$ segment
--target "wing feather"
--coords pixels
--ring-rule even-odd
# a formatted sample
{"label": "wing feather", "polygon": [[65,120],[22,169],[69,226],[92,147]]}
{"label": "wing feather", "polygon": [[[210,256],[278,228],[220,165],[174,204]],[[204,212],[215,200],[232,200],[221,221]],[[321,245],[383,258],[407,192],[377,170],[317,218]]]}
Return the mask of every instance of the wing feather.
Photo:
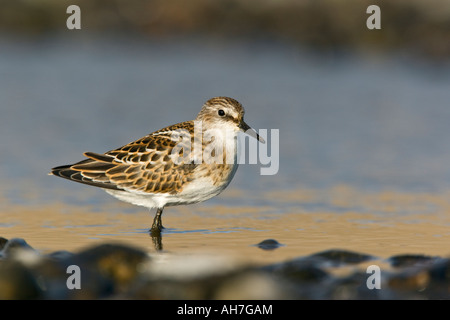
{"label": "wing feather", "polygon": [[193,122],[189,121],[170,126],[157,131],[117,149],[101,154],[90,152],[83,153],[88,158],[75,164],[57,167],[52,169],[51,173],[57,176],[81,183],[108,189],[131,191],[137,191],[149,193],[176,193],[181,191],[184,183],[192,179],[192,174],[197,166],[191,163],[182,163],[178,164],[173,161],[172,150],[180,142],[173,139],[172,134],[178,130],[186,130],[191,135],[194,130]]}

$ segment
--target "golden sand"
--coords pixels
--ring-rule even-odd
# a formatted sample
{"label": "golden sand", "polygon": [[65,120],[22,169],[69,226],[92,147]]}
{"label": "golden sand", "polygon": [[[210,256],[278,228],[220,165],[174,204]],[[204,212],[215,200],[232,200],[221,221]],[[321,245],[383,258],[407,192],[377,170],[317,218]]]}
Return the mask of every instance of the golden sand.
{"label": "golden sand", "polygon": [[[231,190],[222,196],[230,199],[230,206],[219,206],[206,203],[196,205],[166,208],[163,217],[163,224],[167,229],[162,236],[163,252],[188,254],[201,252],[232,255],[253,263],[269,263],[282,261],[330,249],[345,249],[385,258],[397,254],[418,254],[448,256],[450,252],[450,200],[449,193],[430,194],[389,191],[373,192],[363,192],[348,186],[338,186],[325,190],[314,190],[301,188],[287,192],[273,192],[263,195],[273,205],[257,206],[233,206],[232,199],[244,193]],[[77,251],[87,246],[107,242],[122,242],[142,248],[151,253],[156,252],[147,230],[151,225],[153,215],[143,208],[130,213],[130,205],[111,199],[111,204],[102,206],[76,206],[65,204],[50,204],[38,207],[14,205],[4,205],[0,213],[0,236],[7,238],[24,238],[32,247],[45,253],[60,250]],[[254,245],[266,239],[274,239],[284,245],[276,250],[263,250]],[[289,203],[281,214],[277,208],[280,203]]]}

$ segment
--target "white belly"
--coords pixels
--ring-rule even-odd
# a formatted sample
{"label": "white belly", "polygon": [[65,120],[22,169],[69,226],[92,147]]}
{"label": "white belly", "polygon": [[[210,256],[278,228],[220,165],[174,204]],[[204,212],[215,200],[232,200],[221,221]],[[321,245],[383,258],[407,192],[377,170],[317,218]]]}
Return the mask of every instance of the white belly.
{"label": "white belly", "polygon": [[232,179],[237,168],[237,165],[235,165],[232,171],[227,180],[220,184],[214,185],[211,179],[207,177],[204,177],[194,180],[183,189],[182,192],[176,195],[175,199],[171,199],[167,204],[168,206],[172,205],[196,203],[200,202],[205,201],[217,195],[223,191],[227,187],[229,183]]}
{"label": "white belly", "polygon": [[[228,185],[232,179],[238,167],[236,147],[236,136],[228,136],[228,140],[226,144],[226,154],[229,159],[234,159],[229,164],[233,167],[225,173],[220,181],[215,183],[212,179],[205,174],[204,170],[209,168],[203,168],[197,167],[198,171],[194,175],[194,179],[184,186],[181,192],[174,194],[152,193],[148,193],[141,191],[123,191],[103,189],[108,193],[123,201],[149,208],[162,208],[166,206],[170,206],[191,204],[205,201],[221,193]],[[219,140],[222,144],[224,140]],[[217,136],[221,139],[224,137]]]}
{"label": "white belly", "polygon": [[235,164],[232,169],[226,180],[219,184],[214,185],[211,179],[207,177],[196,178],[183,188],[182,192],[175,194],[152,193],[123,191],[115,190],[103,189],[108,193],[121,200],[136,205],[143,206],[149,208],[162,208],[166,206],[170,206],[191,204],[205,201],[221,193],[228,185],[232,179],[239,165]]}

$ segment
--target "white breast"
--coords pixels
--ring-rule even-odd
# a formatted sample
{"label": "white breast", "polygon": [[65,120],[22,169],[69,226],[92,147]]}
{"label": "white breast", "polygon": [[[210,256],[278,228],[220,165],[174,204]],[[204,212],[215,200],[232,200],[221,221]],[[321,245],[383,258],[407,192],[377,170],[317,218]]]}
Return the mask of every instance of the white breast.
{"label": "white breast", "polygon": [[235,133],[231,135],[228,131],[227,134],[216,133],[216,142],[219,141],[225,146],[224,150],[227,156],[226,164],[231,165],[231,169],[227,174],[223,175],[223,180],[215,183],[211,176],[205,175],[208,170],[201,167],[209,164],[200,163],[195,170],[194,179],[184,186],[181,192],[177,194],[147,193],[142,191],[123,191],[103,189],[108,193],[123,201],[149,208],[162,208],[165,206],[171,206],[198,203],[209,199],[217,195],[225,189],[233,178],[238,167],[237,160],[237,138]]}

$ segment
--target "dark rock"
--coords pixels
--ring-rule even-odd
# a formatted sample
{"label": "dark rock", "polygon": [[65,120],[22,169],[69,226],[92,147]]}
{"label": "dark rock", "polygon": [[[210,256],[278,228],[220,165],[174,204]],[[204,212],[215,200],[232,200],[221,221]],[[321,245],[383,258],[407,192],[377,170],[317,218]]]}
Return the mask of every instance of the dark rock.
{"label": "dark rock", "polygon": [[37,299],[42,297],[43,292],[39,285],[37,280],[29,269],[19,262],[12,260],[0,260],[0,300],[8,300],[31,299]]}
{"label": "dark rock", "polygon": [[413,264],[415,265],[405,267],[398,272],[390,276],[387,283],[390,289],[399,297],[403,299],[450,299],[450,259],[435,258],[430,260],[425,264]]}
{"label": "dark rock", "polygon": [[59,260],[47,257],[37,264],[31,267],[31,271],[45,290],[45,299],[99,299],[108,297],[115,293],[115,285],[113,280],[107,278],[103,275],[98,273],[97,270],[88,268],[84,266],[80,266],[79,281],[80,279],[80,288],[69,288],[68,281],[74,283],[68,279],[75,273],[68,267],[74,265],[69,259],[63,259]]}
{"label": "dark rock", "polygon": [[142,281],[135,283],[133,287],[125,294],[125,298],[134,299],[174,300],[260,300],[292,299],[295,293],[291,284],[268,273],[255,268],[238,267],[237,269],[221,274],[210,275],[199,278],[192,278],[183,280],[179,279],[160,279],[147,278]]}
{"label": "dark rock", "polygon": [[261,267],[261,270],[266,271],[275,275],[285,278],[289,279],[289,281],[304,282],[317,282],[322,281],[329,278],[329,274],[318,266],[315,261],[301,258],[290,261],[267,266]]}
{"label": "dark rock", "polygon": [[400,268],[420,265],[421,266],[429,265],[433,263],[437,258],[438,257],[434,257],[423,255],[404,254],[400,255],[396,255],[391,257],[387,259],[393,267]]}
{"label": "dark rock", "polygon": [[68,259],[74,264],[83,269],[88,269],[96,272],[109,279],[115,284],[117,288],[123,287],[128,285],[136,279],[139,275],[139,266],[150,259],[148,255],[143,251],[129,246],[118,244],[102,244],[85,250]]}
{"label": "dark rock", "polygon": [[33,252],[37,253],[24,239],[20,238],[13,238],[4,243],[2,250],[0,252],[0,257],[5,257],[12,256],[18,253],[25,251]]}
{"label": "dark rock", "polygon": [[440,282],[445,283],[450,286],[450,259],[446,258],[448,259],[441,259],[431,266],[430,266],[428,270],[431,278],[431,280]]}
{"label": "dark rock", "polygon": [[427,298],[432,299],[450,299],[450,259],[446,258],[447,259],[440,259],[435,263],[428,268],[428,274],[430,278],[429,280],[429,284],[425,293],[427,294]]}
{"label": "dark rock", "polygon": [[[168,256],[158,261],[159,256],[150,258],[145,251],[124,244],[103,244],[94,246],[76,253],[61,250],[42,256],[22,239],[15,238],[8,240],[0,238],[1,251],[0,268],[0,299],[183,299],[187,300],[226,299],[252,300],[271,299],[372,299],[450,299],[450,259],[410,254],[392,256],[388,260],[393,267],[380,273],[381,289],[370,288],[369,278],[372,274],[359,264],[377,258],[365,254],[343,250],[328,250],[280,263],[263,266],[251,266],[231,261],[226,257],[198,256]],[[73,279],[73,267],[78,267],[81,289],[71,288],[69,279]],[[281,245],[275,239],[267,239],[256,245],[264,249]]]}
{"label": "dark rock", "polygon": [[274,250],[284,245],[282,244],[280,244],[277,240],[271,239],[266,239],[257,244],[256,246],[264,250]]}
{"label": "dark rock", "polygon": [[[202,277],[195,277],[173,278],[156,276],[150,275],[141,281],[134,283],[130,290],[125,293],[125,296],[134,299],[168,300],[202,300],[211,299],[218,286],[229,277],[230,273],[221,274],[206,275]],[[231,273],[233,274],[237,274],[241,271],[236,270]]]}
{"label": "dark rock", "polygon": [[6,238],[0,237],[0,251],[2,250],[4,246],[8,241]]}
{"label": "dark rock", "polygon": [[367,285],[368,274],[360,271],[357,271],[347,276],[339,277],[334,278],[326,288],[324,288],[326,292],[324,298],[328,299],[337,300],[370,300],[381,299],[383,294],[386,290],[369,289]]}
{"label": "dark rock", "polygon": [[51,259],[62,260],[66,259],[73,258],[75,254],[71,252],[64,250],[60,250],[58,251],[52,252],[47,255],[47,257]]}
{"label": "dark rock", "polygon": [[325,262],[327,262],[337,266],[345,264],[358,264],[370,260],[375,259],[375,257],[368,255],[345,250],[336,249],[332,249],[313,254],[308,257],[313,258],[318,258]]}
{"label": "dark rock", "polygon": [[391,274],[387,282],[388,288],[404,295],[410,293],[418,293],[426,289],[430,282],[430,277],[429,273],[425,270],[421,269],[409,269],[395,274]]}
{"label": "dark rock", "polygon": [[[79,253],[74,254],[66,251],[60,251],[50,254],[43,258],[41,262],[32,267],[33,274],[38,278],[46,289],[46,299],[97,299],[110,297],[128,289],[129,286],[140,277],[139,268],[141,263],[149,259],[146,253],[140,250],[129,246],[116,244],[101,244],[84,250]],[[80,289],[74,288],[70,289],[67,284],[68,279],[74,272],[69,268],[78,267],[80,275]]]}

